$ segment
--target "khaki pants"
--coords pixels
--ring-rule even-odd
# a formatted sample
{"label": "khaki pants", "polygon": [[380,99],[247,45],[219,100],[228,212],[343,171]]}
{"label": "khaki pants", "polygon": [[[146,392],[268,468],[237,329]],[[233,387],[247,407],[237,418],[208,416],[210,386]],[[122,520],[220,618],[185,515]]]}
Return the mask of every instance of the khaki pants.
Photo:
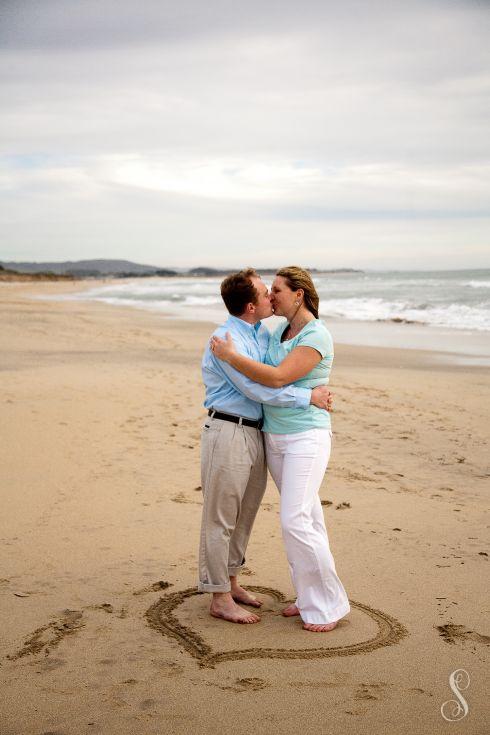
{"label": "khaki pants", "polygon": [[209,417],[203,427],[201,441],[201,480],[204,499],[202,517],[199,557],[199,592],[230,592],[229,576],[237,576],[245,561],[245,553],[253,524],[266,487],[267,471],[262,432],[257,429]]}

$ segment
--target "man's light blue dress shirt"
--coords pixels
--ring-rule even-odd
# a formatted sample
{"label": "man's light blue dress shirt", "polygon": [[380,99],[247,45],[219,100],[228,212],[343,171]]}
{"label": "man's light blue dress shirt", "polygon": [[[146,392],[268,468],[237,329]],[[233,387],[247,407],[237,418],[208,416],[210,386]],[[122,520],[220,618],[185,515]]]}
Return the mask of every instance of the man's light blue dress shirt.
{"label": "man's light blue dress shirt", "polygon": [[[275,406],[305,408],[309,407],[311,396],[311,389],[291,386],[276,389],[264,386],[251,380],[225,362],[213,356],[208,343],[202,361],[202,373],[206,391],[204,406],[223,412],[256,420],[262,418],[262,403]],[[227,331],[231,333],[237,352],[263,363],[269,345],[270,332],[260,322],[252,325],[235,316],[230,315],[227,321],[212,333],[224,339]]]}

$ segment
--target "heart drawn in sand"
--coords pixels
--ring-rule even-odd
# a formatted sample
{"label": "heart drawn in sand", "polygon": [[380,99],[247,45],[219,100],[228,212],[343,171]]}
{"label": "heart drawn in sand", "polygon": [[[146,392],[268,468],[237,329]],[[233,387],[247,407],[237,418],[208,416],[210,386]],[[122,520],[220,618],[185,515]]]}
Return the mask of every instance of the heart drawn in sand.
{"label": "heart drawn in sand", "polygon": [[[367,640],[347,645],[298,649],[256,647],[239,650],[217,651],[207,644],[198,632],[182,624],[173,612],[188,598],[200,594],[195,586],[182,591],[173,593],[161,598],[148,609],[145,615],[150,626],[164,635],[176,639],[183,648],[198,661],[201,667],[214,668],[215,664],[226,661],[259,658],[299,659],[354,655],[369,652],[381,647],[395,644],[408,635],[406,628],[391,616],[361,603],[350,600],[351,607],[356,608],[376,622],[378,629],[377,633]],[[245,586],[248,591],[271,596],[280,604],[288,602],[283,594],[276,589],[259,586]]]}

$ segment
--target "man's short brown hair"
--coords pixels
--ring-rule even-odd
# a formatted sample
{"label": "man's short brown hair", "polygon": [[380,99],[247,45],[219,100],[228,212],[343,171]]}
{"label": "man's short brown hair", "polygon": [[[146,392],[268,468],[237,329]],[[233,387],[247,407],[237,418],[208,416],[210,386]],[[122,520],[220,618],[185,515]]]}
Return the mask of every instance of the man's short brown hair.
{"label": "man's short brown hair", "polygon": [[224,279],[221,285],[221,295],[229,313],[235,316],[241,316],[243,313],[248,303],[257,304],[258,293],[251,280],[252,277],[259,277],[254,269],[249,268],[238,272],[231,274]]}

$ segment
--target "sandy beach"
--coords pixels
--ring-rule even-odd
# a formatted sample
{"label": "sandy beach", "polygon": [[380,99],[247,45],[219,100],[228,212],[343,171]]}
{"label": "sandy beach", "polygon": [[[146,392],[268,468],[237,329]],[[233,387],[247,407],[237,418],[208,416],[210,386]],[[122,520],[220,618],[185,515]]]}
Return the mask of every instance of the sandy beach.
{"label": "sandy beach", "polygon": [[[433,360],[430,352],[337,345],[331,384],[335,397],[333,454],[321,492],[330,542],[339,575],[351,600],[352,612],[329,634],[306,633],[297,620],[281,617],[280,610],[293,594],[280,533],[277,491],[271,479],[252,536],[243,579],[264,601],[260,625],[236,626],[208,616],[208,596],[196,594],[197,548],[201,508],[199,437],[204,416],[200,358],[212,325],[166,319],[155,313],[91,302],[32,301],[31,295],[66,293],[87,287],[87,283],[0,283],[1,459],[2,494],[0,596],[2,702],[0,706],[0,735],[153,735],[195,733],[370,734],[484,733],[488,725],[488,647],[490,640],[488,585],[488,443],[490,381],[487,368]],[[446,721],[440,710],[446,701],[462,702],[450,688],[450,674],[461,668],[469,675],[469,686],[459,693],[469,710],[460,723]],[[442,711],[449,717],[455,706],[445,705]]]}

